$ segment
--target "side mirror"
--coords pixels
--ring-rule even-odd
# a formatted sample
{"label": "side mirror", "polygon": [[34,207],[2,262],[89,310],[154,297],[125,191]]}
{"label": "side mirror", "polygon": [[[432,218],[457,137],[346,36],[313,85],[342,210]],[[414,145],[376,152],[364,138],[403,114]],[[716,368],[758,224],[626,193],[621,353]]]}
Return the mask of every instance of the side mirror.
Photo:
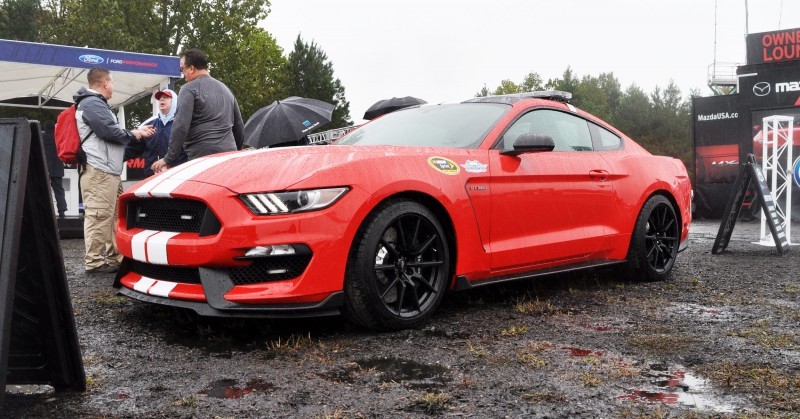
{"label": "side mirror", "polygon": [[528,152],[538,152],[551,151],[556,147],[551,136],[540,134],[534,134],[526,133],[520,135],[514,142],[512,150],[504,150],[499,154],[506,155],[517,156],[517,155]]}

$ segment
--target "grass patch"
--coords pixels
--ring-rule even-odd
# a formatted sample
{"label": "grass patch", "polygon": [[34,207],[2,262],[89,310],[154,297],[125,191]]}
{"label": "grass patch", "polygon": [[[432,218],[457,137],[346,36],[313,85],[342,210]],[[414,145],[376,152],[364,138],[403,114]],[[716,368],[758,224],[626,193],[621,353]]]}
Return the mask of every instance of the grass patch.
{"label": "grass patch", "polygon": [[561,314],[562,312],[548,301],[542,301],[537,298],[533,300],[527,297],[524,297],[517,300],[514,306],[515,311],[526,315],[541,316]]}
{"label": "grass patch", "polygon": [[533,354],[528,352],[522,351],[518,351],[517,356],[520,362],[525,365],[535,368],[542,368],[548,365],[548,361]]}
{"label": "grass patch", "polygon": [[418,397],[413,402],[413,406],[421,409],[430,414],[438,414],[444,411],[452,398],[447,393],[433,392],[428,392]]}
{"label": "grass patch", "polygon": [[588,355],[588,356],[577,358],[583,363],[589,365],[596,366],[600,366],[602,363],[601,359],[597,356],[593,355]]}
{"label": "grass patch", "polygon": [[722,388],[750,393],[757,399],[762,406],[771,409],[792,412],[800,412],[800,374],[780,371],[767,364],[742,364],[725,363],[705,366],[698,371],[715,384]]}
{"label": "grass patch", "polygon": [[526,350],[531,353],[537,353],[554,348],[556,346],[552,342],[546,341],[534,341],[526,343]]}
{"label": "grass patch", "polygon": [[174,401],[172,402],[173,406],[180,407],[191,407],[193,408],[197,406],[197,397],[194,395],[190,395]]}
{"label": "grass patch", "polygon": [[706,286],[697,278],[693,277],[689,279],[686,289],[693,291],[704,292],[708,290]]}
{"label": "grass patch", "polygon": [[619,362],[612,365],[606,365],[606,374],[610,380],[618,380],[623,379],[636,378],[640,377],[642,373],[641,369],[626,363]]}
{"label": "grass patch", "polygon": [[589,372],[583,372],[581,378],[581,384],[585,387],[597,387],[601,382],[600,377],[596,374]]}
{"label": "grass patch", "polygon": [[348,417],[345,413],[344,411],[338,409],[333,411],[334,412],[328,412],[326,408],[322,413],[316,416],[316,418],[323,419],[343,419],[347,417]]}
{"label": "grass patch", "polygon": [[467,343],[470,353],[474,356],[479,358],[484,356],[488,354],[486,350],[482,345],[478,344],[474,344],[470,341],[467,341]]}
{"label": "grass patch", "polygon": [[777,332],[770,328],[766,327],[755,327],[736,331],[726,332],[730,336],[735,336],[747,339],[765,348],[775,348],[800,349],[800,347],[794,335],[789,333],[783,333]]}
{"label": "grass patch", "polygon": [[524,325],[518,326],[515,325],[508,329],[501,330],[500,334],[502,335],[500,336],[510,337],[514,337],[522,335],[526,333],[527,331],[527,326]]}
{"label": "grass patch", "polygon": [[800,284],[796,284],[788,283],[790,284],[785,284],[783,290],[784,292],[792,294],[796,293],[800,293]]}
{"label": "grass patch", "polygon": [[693,342],[693,338],[688,336],[667,334],[651,334],[649,335],[636,335],[628,337],[628,342],[633,346],[646,350],[652,353],[671,353],[683,349]]}
{"label": "grass patch", "polygon": [[568,401],[567,397],[561,393],[549,392],[546,391],[542,392],[524,393],[523,396],[524,399],[530,402],[539,404],[544,403],[564,403]]}
{"label": "grass patch", "polygon": [[85,380],[86,387],[87,391],[91,391],[99,387],[100,383],[98,379],[96,379],[92,376],[87,376]]}
{"label": "grass patch", "polygon": [[288,337],[284,339],[281,335],[277,339],[267,342],[267,348],[274,351],[298,351],[311,345],[312,344],[312,340],[310,332],[306,335],[296,334],[292,334]]}

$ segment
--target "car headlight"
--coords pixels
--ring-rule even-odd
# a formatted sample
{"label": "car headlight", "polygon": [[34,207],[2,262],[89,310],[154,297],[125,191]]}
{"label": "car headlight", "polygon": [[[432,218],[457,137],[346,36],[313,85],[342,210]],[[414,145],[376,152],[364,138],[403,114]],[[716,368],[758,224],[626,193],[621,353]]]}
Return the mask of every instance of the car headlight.
{"label": "car headlight", "polygon": [[238,196],[252,212],[257,215],[264,215],[283,214],[312,211],[322,209],[331,205],[344,195],[350,189],[347,187],[338,187],[333,188],[279,192],[271,192],[244,194]]}

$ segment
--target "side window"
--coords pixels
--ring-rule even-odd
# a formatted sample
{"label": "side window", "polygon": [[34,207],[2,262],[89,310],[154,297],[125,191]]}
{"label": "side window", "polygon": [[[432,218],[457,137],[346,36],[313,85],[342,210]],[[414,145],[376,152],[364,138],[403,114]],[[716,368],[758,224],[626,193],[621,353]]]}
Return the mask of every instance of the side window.
{"label": "side window", "polygon": [[504,149],[512,149],[514,141],[522,134],[542,134],[552,137],[555,144],[554,151],[593,151],[592,139],[587,122],[581,118],[559,111],[544,109],[532,111],[524,115],[519,119],[504,133],[502,145]]}
{"label": "side window", "polygon": [[619,136],[608,130],[598,125],[592,123],[591,125],[595,139],[595,145],[594,143],[595,150],[602,151],[618,150],[618,149],[622,148],[622,140]]}

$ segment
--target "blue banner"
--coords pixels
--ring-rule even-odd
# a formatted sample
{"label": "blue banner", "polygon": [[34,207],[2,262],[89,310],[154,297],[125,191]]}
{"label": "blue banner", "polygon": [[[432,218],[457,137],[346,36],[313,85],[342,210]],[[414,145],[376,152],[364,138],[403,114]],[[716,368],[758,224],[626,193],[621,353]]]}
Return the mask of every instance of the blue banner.
{"label": "blue banner", "polygon": [[89,68],[100,66],[115,72],[125,72],[180,77],[179,57],[135,53],[47,44],[5,40],[0,40],[0,61],[4,61],[66,67]]}

